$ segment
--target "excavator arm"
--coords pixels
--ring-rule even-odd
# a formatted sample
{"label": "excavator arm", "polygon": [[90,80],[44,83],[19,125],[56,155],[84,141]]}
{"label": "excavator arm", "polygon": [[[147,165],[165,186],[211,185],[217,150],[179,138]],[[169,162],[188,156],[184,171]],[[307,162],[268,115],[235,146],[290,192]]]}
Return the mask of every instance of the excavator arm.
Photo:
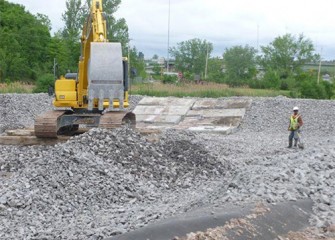
{"label": "excavator arm", "polygon": [[74,109],[90,109],[88,110],[98,109],[101,111],[107,109],[111,110],[121,108],[128,108],[128,92],[127,59],[122,57],[122,49],[120,43],[109,43],[107,36],[107,27],[106,16],[103,11],[102,0],[92,0],[90,12],[84,25],[81,38],[81,56],[79,62],[79,72],[75,83],[70,83],[63,78],[57,81],[55,86],[56,98],[53,104],[57,107],[70,107]]}

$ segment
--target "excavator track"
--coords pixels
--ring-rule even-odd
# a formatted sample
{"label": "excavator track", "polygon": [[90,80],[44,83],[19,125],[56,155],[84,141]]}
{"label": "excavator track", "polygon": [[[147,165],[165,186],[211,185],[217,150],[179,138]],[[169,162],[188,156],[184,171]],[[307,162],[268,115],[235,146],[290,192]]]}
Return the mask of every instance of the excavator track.
{"label": "excavator track", "polygon": [[[70,114],[65,111],[49,111],[42,115],[37,116],[35,120],[35,136],[39,138],[57,138],[58,134],[61,135],[67,135],[78,130],[78,119],[84,116],[84,121],[87,121],[87,117],[92,118],[101,118],[96,122],[100,124],[95,126],[96,127],[111,129],[117,128],[123,125],[128,125],[131,127],[135,128],[136,122],[136,117],[134,113],[130,112],[123,111],[115,112],[108,112],[101,115],[97,114],[90,115],[74,114],[76,113]],[[65,117],[71,116],[72,120],[66,122],[66,125],[62,124]]]}
{"label": "excavator track", "polygon": [[135,128],[136,122],[136,117],[134,113],[130,112],[122,111],[118,111],[120,112],[108,112],[102,115],[100,119],[100,122],[99,127],[109,129],[117,128],[122,126],[123,125],[127,125],[127,124],[132,127]]}
{"label": "excavator track", "polygon": [[61,116],[65,114],[66,111],[59,111],[53,110],[55,111],[49,111],[43,114],[36,117],[35,122],[34,128],[35,130],[35,136],[41,138],[57,138],[58,126],[58,121]]}

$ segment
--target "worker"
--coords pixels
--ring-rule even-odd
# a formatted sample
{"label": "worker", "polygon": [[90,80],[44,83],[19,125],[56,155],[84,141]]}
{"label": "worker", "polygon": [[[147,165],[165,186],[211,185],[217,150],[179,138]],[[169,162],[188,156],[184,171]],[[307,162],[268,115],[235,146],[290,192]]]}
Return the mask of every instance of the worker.
{"label": "worker", "polygon": [[298,134],[303,124],[303,121],[301,116],[299,113],[299,109],[298,107],[294,107],[293,110],[293,114],[290,118],[290,122],[288,130],[290,131],[289,140],[289,144],[288,148],[292,148],[293,140],[294,138],[294,147],[298,147],[297,146],[299,139],[299,134]]}

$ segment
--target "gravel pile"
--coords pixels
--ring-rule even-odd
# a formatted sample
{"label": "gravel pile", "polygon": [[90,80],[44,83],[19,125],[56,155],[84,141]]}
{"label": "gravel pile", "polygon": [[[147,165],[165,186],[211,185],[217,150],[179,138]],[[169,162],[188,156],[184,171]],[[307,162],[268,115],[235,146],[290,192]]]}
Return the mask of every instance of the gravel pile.
{"label": "gravel pile", "polygon": [[[162,141],[158,143],[149,143],[132,129],[123,128],[111,131],[102,129],[94,129],[67,142],[53,147],[31,147],[18,149],[13,147],[2,147],[0,153],[0,171],[10,175],[1,179],[0,188],[0,238],[19,238],[24,237],[41,239],[46,238],[53,239],[59,237],[72,239],[76,237],[80,239],[95,236],[107,236],[131,230],[130,226],[121,221],[115,233],[114,225],[101,227],[103,220],[94,220],[94,213],[110,209],[113,213],[109,212],[104,217],[118,220],[122,219],[122,215],[129,215],[128,209],[122,206],[131,203],[144,204],[160,199],[164,199],[164,192],[170,193],[194,187],[194,181],[204,181],[221,177],[227,171],[227,167],[213,156],[200,145],[192,142],[193,134],[181,133],[175,138],[173,131],[163,137]],[[148,222],[152,219],[159,219],[159,214],[148,216],[143,215],[142,221]],[[78,227],[94,229],[94,234],[90,232],[78,232]],[[139,219],[139,215],[135,213],[135,218]]]}
{"label": "gravel pile", "polygon": [[[255,98],[238,132],[228,136],[182,132],[170,130],[163,133],[158,143],[151,143],[130,129],[125,128],[111,131],[94,129],[83,135],[72,138],[69,142],[52,147],[10,147],[0,146],[0,239],[70,239],[100,239],[134,230],[161,219],[201,207],[214,206],[219,207],[228,203],[242,205],[263,201],[271,203],[307,198],[313,198],[315,215],[310,219],[314,227],[327,226],[335,223],[335,166],[334,133],[335,101],[300,100],[278,97],[276,98]],[[295,105],[300,107],[304,121],[303,134],[306,150],[287,149],[289,117]],[[33,121],[30,117],[38,112],[39,102],[26,101],[37,110],[24,120],[21,114],[27,114],[27,109],[15,103],[26,102],[18,95],[0,95],[1,101],[0,108],[1,114],[5,109],[19,113],[1,122],[19,122],[22,126]],[[134,107],[142,97],[134,97],[131,100]],[[29,96],[27,98],[44,99],[43,95]]]}
{"label": "gravel pile", "polygon": [[[232,178],[216,184],[211,188],[219,189],[208,196],[208,204],[218,205],[227,203],[246,204],[252,202],[265,201],[271,203],[283,201],[294,201],[298,199],[309,198],[313,199],[315,215],[311,220],[311,225],[319,227],[335,224],[335,191],[334,187],[335,179],[335,152],[334,148],[335,140],[334,134],[335,102],[330,101],[291,99],[283,97],[275,98],[255,98],[243,121],[240,131],[235,134],[227,136],[201,135],[202,142],[206,143],[207,148],[210,152],[218,154],[223,161],[229,161],[233,168],[231,172]],[[287,149],[289,133],[287,129],[293,106],[299,106],[304,121],[303,132],[303,138],[306,148],[305,150],[295,149]]]}
{"label": "gravel pile", "polygon": [[297,99],[291,99],[284,97],[277,97],[275,98],[258,98],[254,99],[250,110],[249,110],[242,126],[243,132],[250,132],[275,133],[279,131],[286,131],[289,124],[289,118],[292,113],[293,106],[298,106],[304,122],[303,130],[310,136],[316,135],[317,136],[332,136],[335,131],[334,119],[335,113],[335,101],[323,100]]}
{"label": "gravel pile", "polygon": [[252,156],[233,166],[237,167],[232,171],[233,178],[225,180],[230,184],[220,184],[215,187],[218,189],[224,189],[223,193],[215,192],[212,194],[210,202],[215,205],[222,205],[226,203],[231,203],[246,204],[252,202],[264,201],[270,203],[274,203],[284,201],[295,201],[298,199],[311,198],[315,204],[314,208],[315,216],[310,220],[313,226],[321,227],[330,225],[335,223],[335,191],[334,187],[335,179],[335,152],[334,147],[335,141],[330,141],[325,144],[321,144],[308,149],[304,151],[294,150],[285,154],[281,154],[269,156]]}
{"label": "gravel pile", "polygon": [[34,122],[34,118],[38,115],[52,109],[51,102],[52,99],[46,94],[0,94],[0,134],[8,129],[13,129],[22,128],[26,127],[33,126]]}

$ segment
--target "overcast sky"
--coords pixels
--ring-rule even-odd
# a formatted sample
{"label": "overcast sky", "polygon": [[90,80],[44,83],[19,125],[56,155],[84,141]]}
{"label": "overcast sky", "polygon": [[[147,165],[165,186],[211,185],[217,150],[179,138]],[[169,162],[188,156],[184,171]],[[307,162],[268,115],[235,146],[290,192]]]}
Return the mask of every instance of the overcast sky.
{"label": "overcast sky", "polygon": [[[214,44],[214,55],[222,55],[226,47],[248,44],[255,47],[268,44],[277,36],[287,33],[297,34],[302,33],[314,42],[317,52],[322,53],[323,59],[335,59],[335,7],[335,0],[322,0],[318,1],[304,0],[282,0],[278,1],[264,0],[170,0],[171,4],[170,46],[174,46],[179,42],[195,38],[206,39]],[[132,39],[131,44],[136,46],[138,50],[144,52],[147,59],[156,53],[161,56],[167,56],[168,24],[168,14],[169,0],[122,0],[122,3],[116,15],[117,18],[124,17],[129,27],[130,38]],[[34,14],[38,12],[48,15],[52,23],[54,32],[63,26],[61,15],[65,10],[65,0],[10,0],[10,2],[21,3],[28,10]]]}

